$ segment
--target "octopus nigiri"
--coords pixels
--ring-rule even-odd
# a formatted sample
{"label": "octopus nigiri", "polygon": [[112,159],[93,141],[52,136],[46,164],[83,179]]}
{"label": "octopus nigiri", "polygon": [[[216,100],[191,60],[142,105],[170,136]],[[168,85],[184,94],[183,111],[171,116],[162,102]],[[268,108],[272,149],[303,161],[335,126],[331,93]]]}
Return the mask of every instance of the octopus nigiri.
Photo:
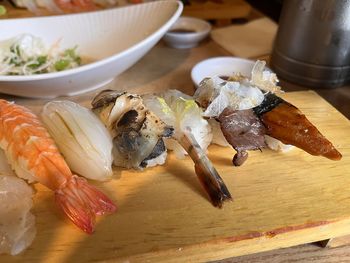
{"label": "octopus nigiri", "polygon": [[117,209],[114,203],[104,194],[91,185],[84,179],[73,174],[58,150],[53,140],[50,136],[37,117],[27,108],[5,100],[0,100],[0,146],[5,152],[8,160],[18,176],[32,182],[36,181],[44,185],[55,192],[55,201],[72,222],[88,234],[93,233],[95,216],[113,212]]}

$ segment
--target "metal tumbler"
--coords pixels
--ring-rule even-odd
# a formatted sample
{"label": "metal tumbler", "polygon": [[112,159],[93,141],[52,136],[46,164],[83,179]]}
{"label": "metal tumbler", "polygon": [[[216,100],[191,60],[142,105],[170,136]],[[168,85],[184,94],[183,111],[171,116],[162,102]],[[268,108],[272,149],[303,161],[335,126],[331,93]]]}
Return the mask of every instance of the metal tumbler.
{"label": "metal tumbler", "polygon": [[350,82],[350,0],[285,0],[283,6],[280,18],[278,32],[275,41],[271,59],[271,65],[280,78],[305,86],[316,87],[325,87],[327,88],[340,86]]}

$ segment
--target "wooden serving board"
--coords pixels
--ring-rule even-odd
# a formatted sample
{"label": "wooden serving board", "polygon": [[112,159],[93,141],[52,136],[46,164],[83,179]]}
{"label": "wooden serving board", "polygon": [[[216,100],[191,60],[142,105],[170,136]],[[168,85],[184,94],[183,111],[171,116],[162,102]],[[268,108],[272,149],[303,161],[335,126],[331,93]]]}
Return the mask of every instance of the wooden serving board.
{"label": "wooden serving board", "polygon": [[337,162],[321,157],[312,156],[298,149],[294,149],[287,153],[278,153],[267,150],[251,152],[248,161],[241,167],[233,167],[230,162],[234,153],[233,149],[214,146],[209,147],[209,157],[223,178],[234,197],[234,202],[226,203],[221,210],[212,206],[194,174],[193,165],[190,159],[178,160],[171,153],[165,166],[147,169],[141,172],[115,169],[115,178],[107,183],[94,183],[118,203],[118,213],[98,219],[96,232],[90,236],[83,233],[64,218],[54,203],[52,192],[39,185],[35,185],[34,211],[37,221],[37,236],[32,245],[24,252],[17,256],[0,255],[0,262],[151,262],[165,261],[172,262],[195,262],[219,259],[305,243],[350,234],[350,122],[335,109],[314,92],[294,92],[283,95],[287,100],[300,108],[327,138],[331,140],[343,155],[343,159]]}

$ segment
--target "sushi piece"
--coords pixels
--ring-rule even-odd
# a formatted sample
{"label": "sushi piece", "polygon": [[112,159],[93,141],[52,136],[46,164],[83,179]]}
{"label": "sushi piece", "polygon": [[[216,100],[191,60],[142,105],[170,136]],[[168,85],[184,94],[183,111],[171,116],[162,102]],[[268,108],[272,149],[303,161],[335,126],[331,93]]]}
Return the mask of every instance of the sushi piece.
{"label": "sushi piece", "polygon": [[53,1],[56,6],[64,12],[69,13],[81,12],[88,11],[92,11],[97,9],[97,8],[93,0],[50,0]]}
{"label": "sushi piece", "polygon": [[232,200],[231,194],[220,176],[206,155],[202,145],[206,148],[211,140],[211,132],[209,124],[203,119],[201,110],[195,102],[186,95],[182,95],[179,91],[172,90],[163,94],[163,97],[158,97],[154,95],[145,96],[145,104],[151,108],[160,118],[161,120],[175,128],[173,136],[172,147],[177,154],[181,156],[182,151],[186,151],[194,162],[196,174],[205,191],[206,191],[213,205],[217,207],[222,207],[223,203],[228,200]]}
{"label": "sushi piece", "polygon": [[232,161],[235,166],[239,166],[243,164],[246,160],[248,158],[248,154],[247,150],[257,150],[266,147],[265,140],[265,128],[258,118],[251,109],[243,110],[237,110],[227,107],[223,111],[218,118],[223,134],[227,140],[237,152],[234,156]]}
{"label": "sushi piece", "polygon": [[37,15],[42,15],[48,13],[43,10],[46,9],[54,14],[60,14],[64,12],[68,13],[79,12],[92,11],[101,8],[107,8],[119,5],[125,5],[129,4],[129,0],[12,0],[11,2],[18,7],[27,8],[31,12]]}
{"label": "sushi piece", "polygon": [[151,94],[143,96],[144,104],[162,120],[175,129],[175,135],[171,138],[165,138],[165,142],[167,149],[174,151],[178,159],[183,159],[188,152],[180,145],[176,138],[176,130],[183,130],[187,127],[190,128],[192,134],[205,153],[212,139],[212,133],[211,128],[207,120],[202,117],[203,113],[202,110],[191,97],[177,90],[169,90],[166,92],[155,95],[151,95]]}
{"label": "sushi piece", "polygon": [[279,140],[285,144],[290,144],[302,149],[312,155],[320,155],[332,160],[340,160],[342,157],[341,153],[333,146],[331,142],[326,139],[298,108],[272,93],[268,93],[265,97],[264,101],[258,106],[253,109],[254,113],[260,120],[266,128],[266,134],[274,138]]}
{"label": "sushi piece", "polygon": [[265,142],[268,148],[274,151],[281,152],[287,152],[293,149],[294,147],[294,146],[289,144],[285,144],[278,140],[270,136],[266,135],[265,136]]}
{"label": "sushi piece", "polygon": [[333,160],[339,160],[342,156],[334,147],[307,119],[297,108],[279,97],[275,93],[283,92],[277,84],[278,80],[275,74],[265,69],[265,62],[258,60],[253,68],[251,79],[238,74],[228,78],[228,81],[216,78],[204,79],[194,96],[199,104],[205,108],[205,113],[209,117],[214,118],[220,122],[221,129],[226,139],[237,152],[233,159],[233,164],[237,166],[242,165],[248,156],[247,150],[260,150],[268,145],[272,149],[287,149],[291,147],[285,145],[293,145],[300,148],[313,155],[321,155]]}
{"label": "sushi piece", "polygon": [[36,236],[35,217],[30,211],[33,205],[32,197],[33,195],[33,189],[25,183],[22,179],[9,175],[0,174],[0,250],[0,254],[4,253],[14,255],[18,254],[30,246]]}
{"label": "sushi piece", "polygon": [[1,148],[0,151],[0,174],[9,175],[15,176],[15,174],[11,168],[11,167],[8,162],[7,158],[4,151]]}
{"label": "sushi piece", "polygon": [[211,143],[214,144],[224,147],[229,147],[230,145],[223,134],[222,130],[221,129],[220,124],[216,119],[212,118],[211,118],[207,120],[211,128],[212,132],[212,139]]}
{"label": "sushi piece", "polygon": [[225,80],[219,77],[204,78],[200,84],[193,97],[198,102],[201,107],[205,109],[203,116],[210,118],[215,118],[219,116],[225,108],[230,107],[236,110],[243,110],[252,108],[259,105],[264,99],[264,94],[259,88],[252,86],[248,79],[243,79],[240,77],[241,82],[232,80]]}
{"label": "sushi piece", "polygon": [[215,128],[214,138],[219,138],[220,144],[225,146],[229,144],[237,151],[232,160],[235,166],[241,166],[248,157],[248,150],[260,150],[266,146],[264,135],[265,130],[259,119],[252,113],[249,110],[259,105],[264,99],[264,94],[262,90],[254,86],[249,79],[241,75],[237,74],[225,80],[219,77],[206,78],[200,84],[194,95],[194,99],[205,109],[203,116],[211,118],[212,125],[220,126],[220,130]]}
{"label": "sushi piece", "polygon": [[89,110],[71,101],[53,101],[46,104],[43,108],[41,115],[42,120],[48,129],[50,134],[55,141],[60,151],[71,169],[78,174],[87,178],[95,180],[104,181],[110,179],[113,173],[112,168],[112,146],[113,148],[112,140],[107,130],[97,117]]}
{"label": "sushi piece", "polygon": [[166,150],[163,139],[165,137],[170,137],[173,133],[173,128],[167,125],[162,121],[151,111],[144,105],[141,97],[137,95],[124,92],[120,92],[109,90],[104,90],[96,96],[92,102],[93,110],[104,124],[107,128],[111,135],[113,140],[113,151],[114,165],[122,167],[139,169],[164,163],[166,158]]}
{"label": "sushi piece", "polygon": [[44,127],[36,116],[26,108],[4,100],[0,100],[0,147],[5,151],[7,158],[13,169],[19,177],[32,181],[41,183],[50,189],[55,192],[55,200],[58,205],[72,222],[88,234],[92,233],[94,229],[95,216],[114,212],[117,208],[108,197],[92,186],[83,178],[73,175],[67,164],[59,152],[54,142]]}

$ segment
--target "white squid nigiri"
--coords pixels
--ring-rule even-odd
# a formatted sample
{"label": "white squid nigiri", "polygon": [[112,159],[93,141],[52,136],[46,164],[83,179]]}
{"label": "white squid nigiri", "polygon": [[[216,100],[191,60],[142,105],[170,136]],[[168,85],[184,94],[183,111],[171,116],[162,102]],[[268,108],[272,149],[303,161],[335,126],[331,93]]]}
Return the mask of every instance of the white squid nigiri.
{"label": "white squid nigiri", "polygon": [[71,169],[80,175],[90,179],[103,181],[109,179],[112,175],[112,146],[113,148],[112,140],[107,130],[99,120],[90,110],[70,101],[53,101],[46,104],[43,109],[41,116],[43,121],[46,125],[50,133]]}

